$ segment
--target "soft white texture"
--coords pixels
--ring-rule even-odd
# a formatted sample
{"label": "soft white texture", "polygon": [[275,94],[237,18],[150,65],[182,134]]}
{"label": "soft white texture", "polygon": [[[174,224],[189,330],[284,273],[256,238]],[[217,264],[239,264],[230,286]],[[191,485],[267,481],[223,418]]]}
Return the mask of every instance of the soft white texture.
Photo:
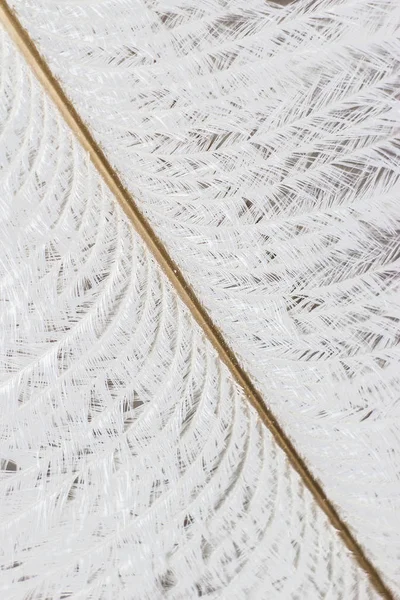
{"label": "soft white texture", "polygon": [[282,424],[371,557],[396,589],[400,589],[400,532],[399,419],[400,415],[399,322],[400,316],[399,237],[400,9],[399,0],[299,0],[284,8],[264,0],[86,0],[13,0],[14,6],[78,109],[228,340]]}
{"label": "soft white texture", "polygon": [[2,411],[0,421],[0,597],[6,600],[140,600],[242,599],[374,600],[376,595],[315,503],[210,346],[109,193],[62,120],[4,33],[0,37],[1,76],[0,87],[0,399]]}

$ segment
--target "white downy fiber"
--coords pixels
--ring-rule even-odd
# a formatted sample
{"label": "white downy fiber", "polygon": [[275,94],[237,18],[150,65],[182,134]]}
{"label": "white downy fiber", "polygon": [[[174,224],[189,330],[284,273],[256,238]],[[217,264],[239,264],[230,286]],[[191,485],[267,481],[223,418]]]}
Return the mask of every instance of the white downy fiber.
{"label": "white downy fiber", "polygon": [[5,600],[83,600],[234,599],[376,599],[365,575],[361,572],[251,407],[136,234],[63,121],[5,34],[0,35],[1,76],[0,107],[0,407],[0,597]]}
{"label": "white downy fiber", "polygon": [[298,0],[284,7],[266,0],[12,0],[17,12],[79,111],[198,294],[285,429],[373,561],[398,591],[400,587],[399,363],[400,280],[399,276],[400,164],[399,136],[400,116],[400,4],[398,0]]}

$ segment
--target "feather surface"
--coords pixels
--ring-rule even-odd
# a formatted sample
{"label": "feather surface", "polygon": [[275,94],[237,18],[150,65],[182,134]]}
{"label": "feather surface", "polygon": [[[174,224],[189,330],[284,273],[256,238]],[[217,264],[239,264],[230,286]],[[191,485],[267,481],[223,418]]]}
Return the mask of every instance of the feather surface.
{"label": "feather surface", "polygon": [[316,598],[373,600],[377,597],[336,534],[215,353],[129,223],[79,145],[6,35],[1,31],[0,126],[0,392],[2,411],[0,421],[0,597],[9,600],[146,600],[171,599]]}
{"label": "feather surface", "polygon": [[370,556],[395,588],[400,591],[400,529],[399,420],[400,414],[399,325],[400,320],[399,237],[400,7],[398,0],[299,0],[284,7],[262,0],[142,0],[89,0],[85,2],[45,0],[12,0],[16,10],[79,111],[256,384],[265,399]]}

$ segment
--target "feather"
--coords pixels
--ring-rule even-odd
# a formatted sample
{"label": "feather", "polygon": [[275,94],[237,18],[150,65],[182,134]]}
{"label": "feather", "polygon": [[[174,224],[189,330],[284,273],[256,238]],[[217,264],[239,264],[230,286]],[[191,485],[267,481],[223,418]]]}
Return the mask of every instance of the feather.
{"label": "feather", "polygon": [[2,70],[0,102],[0,304],[0,392],[2,411],[0,422],[0,588],[6,600],[59,600],[63,599],[126,600],[249,598],[377,598],[365,574],[361,571],[248,402],[122,212],[83,151],[4,32],[0,34],[0,51]]}
{"label": "feather", "polygon": [[84,3],[37,0],[13,0],[12,4],[96,138],[263,395],[266,401],[369,555],[398,593],[400,577],[400,527],[396,515],[400,509],[400,476],[398,464],[400,402],[399,353],[400,288],[399,283],[400,218],[399,143],[400,4],[395,0],[300,0],[284,6],[263,0],[231,1],[156,0],[133,3],[123,0],[90,0]]}

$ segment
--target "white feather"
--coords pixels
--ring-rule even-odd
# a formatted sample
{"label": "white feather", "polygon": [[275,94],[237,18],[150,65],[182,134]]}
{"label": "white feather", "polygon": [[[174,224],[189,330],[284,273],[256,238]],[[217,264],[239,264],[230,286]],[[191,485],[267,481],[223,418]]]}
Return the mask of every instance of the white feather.
{"label": "white feather", "polygon": [[369,555],[395,588],[400,592],[400,479],[398,455],[400,406],[399,351],[399,251],[400,3],[396,0],[300,0],[285,7],[262,0],[182,0],[61,2],[52,0],[13,0],[14,6],[68,94],[172,254],[282,424]]}
{"label": "white feather", "polygon": [[0,597],[9,600],[161,600],[272,598],[318,598],[375,600],[376,594],[279,449],[135,233],[78,144],[4,33],[0,34],[1,81],[0,104],[0,396],[2,411],[0,421]]}

